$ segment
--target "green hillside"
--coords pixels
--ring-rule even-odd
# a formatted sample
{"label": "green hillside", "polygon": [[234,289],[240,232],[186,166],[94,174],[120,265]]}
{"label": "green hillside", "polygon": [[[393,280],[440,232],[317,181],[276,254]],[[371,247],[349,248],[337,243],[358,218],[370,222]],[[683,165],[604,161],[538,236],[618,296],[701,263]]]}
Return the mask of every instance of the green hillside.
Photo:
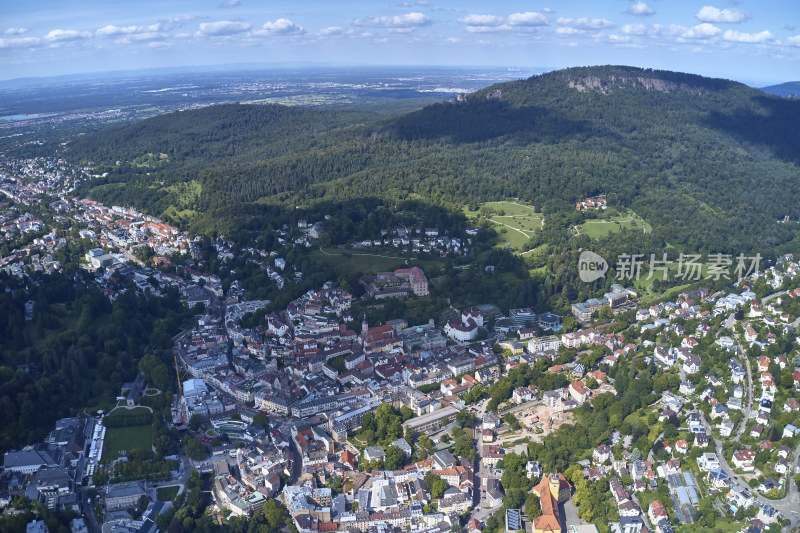
{"label": "green hillside", "polygon": [[456,103],[440,103],[393,119],[364,113],[299,109],[276,106],[227,105],[169,114],[103,134],[79,139],[64,149],[68,158],[98,162],[110,175],[87,186],[85,192],[106,202],[130,201],[156,214],[182,213],[202,219],[212,209],[256,201],[291,206],[374,197],[392,201],[415,199],[448,206],[513,198],[539,207],[544,215],[570,210],[577,199],[602,193],[622,212],[629,208],[653,227],[654,237],[671,245],[698,250],[741,252],[772,250],[796,238],[796,224],[776,224],[784,215],[799,219],[800,102],[778,98],[735,82],[692,75],[627,67],[606,66],[568,69],[486,88]]}
{"label": "green hillside", "polygon": [[800,96],[800,82],[794,81],[771,86],[761,87],[761,90],[768,94],[772,94],[784,97],[788,97],[796,99]]}

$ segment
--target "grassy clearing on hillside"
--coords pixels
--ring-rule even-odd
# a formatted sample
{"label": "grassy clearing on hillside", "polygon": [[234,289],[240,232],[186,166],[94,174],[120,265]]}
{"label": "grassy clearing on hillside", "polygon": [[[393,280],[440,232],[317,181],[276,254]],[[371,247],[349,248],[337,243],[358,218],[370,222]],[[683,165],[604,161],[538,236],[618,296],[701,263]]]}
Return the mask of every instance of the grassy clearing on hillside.
{"label": "grassy clearing on hillside", "polygon": [[582,224],[578,225],[576,229],[579,234],[584,234],[593,239],[599,239],[614,233],[618,233],[624,227],[633,230],[641,231],[644,233],[648,233],[652,232],[652,227],[634,212],[630,211],[625,214],[612,216],[604,219],[596,219],[588,220]]}
{"label": "grassy clearing on hillside", "polygon": [[[654,288],[653,285],[657,278],[660,282],[662,278],[662,272],[658,271],[654,272],[653,276],[648,278],[649,273],[645,270],[649,267],[649,257],[643,259],[644,262],[642,272],[638,280],[632,280],[630,283],[633,287],[640,291],[643,303],[649,303],[669,297],[675,296],[683,290],[689,287],[695,281],[696,273],[687,271],[684,265],[684,273],[688,275],[686,280],[678,277],[678,263],[669,263],[668,268],[667,281],[663,282],[671,284],[677,282],[682,283],[677,286]],[[702,263],[700,270],[700,276],[702,280],[708,273],[708,267]]]}
{"label": "grassy clearing on hillside", "polygon": [[196,216],[197,212],[193,210],[189,209],[185,209],[179,210],[174,206],[170,206],[161,214],[162,218],[177,220],[190,220]]}
{"label": "grassy clearing on hillside", "polygon": [[540,213],[536,213],[533,206],[515,201],[496,201],[481,204],[477,212],[464,208],[464,213],[469,217],[480,215],[484,216],[494,225],[499,237],[498,247],[509,246],[518,252],[526,252],[528,242],[542,225],[543,217]]}

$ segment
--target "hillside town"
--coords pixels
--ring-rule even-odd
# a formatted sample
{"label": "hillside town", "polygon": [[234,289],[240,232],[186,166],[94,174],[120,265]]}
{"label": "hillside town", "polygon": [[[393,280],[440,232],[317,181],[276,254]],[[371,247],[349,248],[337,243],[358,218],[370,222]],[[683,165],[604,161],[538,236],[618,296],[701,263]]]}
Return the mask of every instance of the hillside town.
{"label": "hillside town", "polygon": [[[1,254],[0,269],[18,279],[60,270],[57,252],[72,240],[84,242],[81,278],[100,287],[110,302],[129,290],[161,297],[176,293],[195,314],[194,323],[174,339],[173,354],[178,393],[169,401],[171,416],[166,425],[201,442],[200,454],[174,453],[146,478],[122,480],[125,464],[136,461],[121,449],[109,456],[106,433],[115,429],[114,413],[97,412],[59,420],[46,440],[4,454],[0,504],[12,512],[11,503],[22,495],[55,511],[79,514],[73,530],[155,532],[158,514],[169,512],[173,499],[159,500],[159,488],[174,487],[183,495],[198,472],[207,480],[214,520],[255,516],[271,501],[281,502],[298,532],[357,531],[367,533],[479,531],[666,533],[709,529],[716,519],[753,533],[800,526],[800,497],[795,476],[800,464],[800,266],[791,253],[721,292],[695,287],[647,304],[638,290],[613,283],[598,297],[570,305],[578,327],[565,329],[562,315],[530,308],[500,309],[492,302],[446,312],[414,325],[397,316],[371,324],[358,303],[429,297],[431,282],[418,264],[362,277],[363,298],[332,280],[303,294],[284,307],[267,311],[269,300],[250,300],[238,280],[225,289],[219,276],[202,271],[199,239],[129,207],[107,206],[69,195],[76,182],[90,176],[91,169],[72,170],[61,161],[31,160],[4,164],[0,190],[15,204],[2,206],[3,241],[25,243]],[[213,244],[218,260],[246,253],[280,289],[303,278],[303,272],[273,250],[241,249],[231,239],[219,238]],[[458,254],[464,243],[431,227],[411,231],[388,230],[380,245]],[[143,400],[155,391],[142,374],[121,389],[116,410],[150,409]],[[311,248],[325,227],[324,220],[279,229],[281,243]],[[594,417],[603,422],[556,458],[552,438]],[[60,199],[47,205],[48,221],[30,214],[43,193]],[[633,408],[626,403],[637,382],[649,384]],[[589,198],[577,208],[603,208],[604,198]],[[43,524],[31,523],[28,532],[40,532]],[[768,288],[759,296],[756,285]]]}

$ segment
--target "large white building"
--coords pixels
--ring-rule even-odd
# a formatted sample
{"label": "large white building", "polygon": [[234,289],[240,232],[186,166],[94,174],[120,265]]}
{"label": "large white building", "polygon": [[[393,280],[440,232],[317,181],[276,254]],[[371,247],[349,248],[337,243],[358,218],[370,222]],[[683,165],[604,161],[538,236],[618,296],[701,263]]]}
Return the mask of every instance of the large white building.
{"label": "large white building", "polygon": [[458,342],[466,342],[477,338],[479,328],[483,326],[484,322],[483,315],[476,311],[462,311],[460,319],[454,319],[448,322],[444,327],[444,331],[447,336]]}
{"label": "large white building", "polygon": [[545,336],[543,337],[534,337],[530,339],[527,346],[529,353],[535,353],[550,350],[558,351],[561,345],[561,339],[555,336]]}

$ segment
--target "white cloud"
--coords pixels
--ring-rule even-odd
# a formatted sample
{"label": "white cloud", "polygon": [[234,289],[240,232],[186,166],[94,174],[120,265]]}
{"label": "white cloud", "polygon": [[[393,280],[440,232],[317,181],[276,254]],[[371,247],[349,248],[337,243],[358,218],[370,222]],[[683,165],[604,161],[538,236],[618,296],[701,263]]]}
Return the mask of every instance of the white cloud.
{"label": "white cloud", "polygon": [[739,23],[749,18],[750,16],[747,12],[736,8],[729,8],[719,9],[713,6],[704,6],[695,14],[696,18],[704,22],[727,23]]}
{"label": "white cloud", "polygon": [[582,33],[582,31],[571,27],[561,26],[563,27],[558,27],[555,31],[557,34],[562,35],[573,35]]}
{"label": "white cloud", "polygon": [[25,33],[29,30],[27,28],[19,27],[10,27],[3,31],[4,36],[5,35],[20,35]]}
{"label": "white cloud", "polygon": [[639,16],[646,16],[653,15],[656,11],[651,7],[649,6],[643,1],[640,0],[635,3],[629,6],[627,13],[632,15]]}
{"label": "white cloud", "polygon": [[545,13],[549,14],[554,12],[554,10],[548,7],[546,7],[542,9],[542,12]]}
{"label": "white cloud", "polygon": [[241,5],[240,0],[227,0],[221,4],[220,7],[225,8],[230,8],[237,7]]}
{"label": "white cloud", "polygon": [[470,26],[499,26],[505,23],[505,18],[498,16],[486,14],[470,14],[457,20],[460,22]]}
{"label": "white cloud", "polygon": [[42,37],[26,37],[10,39],[0,39],[0,49],[11,48],[29,48],[45,46],[46,47],[54,47],[59,46],[55,43],[65,43],[89,38],[93,35],[89,32],[74,30],[53,29]]}
{"label": "white cloud", "polygon": [[562,18],[557,18],[557,23],[562,26],[565,26],[581,30],[592,30],[613,28],[615,24],[607,19],[601,18]]}
{"label": "white cloud", "polygon": [[263,31],[269,34],[292,35],[303,34],[304,30],[302,26],[296,24],[289,19],[281,18],[273,22],[271,21],[266,22],[262,27]]}
{"label": "white cloud", "polygon": [[718,35],[722,31],[717,27],[708,23],[702,23],[690,28],[677,25],[670,26],[670,32],[675,35],[680,39],[706,39]]}
{"label": "white cloud", "polygon": [[431,6],[432,5],[430,1],[428,0],[417,0],[415,3],[416,6],[425,7]]}
{"label": "white cloud", "polygon": [[119,27],[114,25],[108,25],[98,29],[95,33],[98,36],[112,36],[126,34],[135,32],[136,26]]}
{"label": "white cloud", "polygon": [[789,45],[800,47],[800,35],[796,35],[787,38],[786,41]]}
{"label": "white cloud", "polygon": [[406,28],[411,29],[432,24],[432,20],[422,13],[416,12],[411,12],[406,14],[387,17],[388,16],[378,17],[367,17],[364,19],[357,19],[352,23],[356,26],[373,27],[379,27],[397,29],[402,29]]}
{"label": "white cloud", "polygon": [[505,31],[510,31],[511,27],[505,24],[497,26],[477,26],[469,25],[465,28],[468,33],[485,33]]}
{"label": "white cloud", "polygon": [[446,42],[451,44],[455,44],[460,42],[460,39],[453,37],[451,37],[446,39]]}
{"label": "white cloud", "polygon": [[26,38],[6,39],[0,39],[0,49],[11,48],[23,48],[36,46],[41,43],[41,39],[34,37],[24,37]]}
{"label": "white cloud", "polygon": [[612,34],[608,36],[608,40],[613,43],[626,43],[630,41],[630,37],[628,36],[622,36],[614,34]]}
{"label": "white cloud", "polygon": [[159,20],[160,23],[169,25],[172,27],[179,27],[183,26],[186,22],[196,20],[202,18],[209,18],[196,15],[182,15],[180,16],[172,17],[165,19]]}
{"label": "white cloud", "polygon": [[126,36],[152,34],[167,29],[166,25],[160,23],[157,23],[146,26],[136,26],[134,25],[121,27],[114,25],[108,25],[98,29],[95,33],[96,36],[104,37],[115,36]]}
{"label": "white cloud", "polygon": [[548,24],[547,18],[542,14],[534,12],[526,12],[522,13],[515,13],[508,16],[508,24],[512,26],[521,26],[530,27],[543,26]]}
{"label": "white cloud", "polygon": [[643,24],[637,23],[635,24],[626,24],[621,27],[621,33],[628,35],[643,35],[647,33],[647,27]]}
{"label": "white cloud", "polygon": [[91,34],[87,32],[82,32],[75,30],[68,30],[56,29],[51,31],[43,37],[44,41],[54,42],[59,41],[70,41],[82,39],[90,37]]}
{"label": "white cloud", "polygon": [[508,31],[527,31],[531,28],[547,25],[549,23],[546,17],[540,13],[534,12],[526,12],[522,13],[513,13],[506,17],[484,14],[470,14],[457,20],[466,25],[466,31],[470,33],[482,33]]}
{"label": "white cloud", "polygon": [[345,33],[344,29],[338,26],[332,26],[321,29],[318,33],[321,36],[332,36],[341,35]]}
{"label": "white cloud", "polygon": [[726,30],[723,35],[723,39],[727,41],[746,43],[759,43],[771,40],[775,37],[773,35],[770,31],[766,30],[759,33],[752,33],[740,32],[732,30]]}
{"label": "white cloud", "polygon": [[202,23],[200,24],[198,33],[202,36],[227,36],[246,32],[250,30],[252,26],[248,23],[231,21],[216,21],[218,22]]}

